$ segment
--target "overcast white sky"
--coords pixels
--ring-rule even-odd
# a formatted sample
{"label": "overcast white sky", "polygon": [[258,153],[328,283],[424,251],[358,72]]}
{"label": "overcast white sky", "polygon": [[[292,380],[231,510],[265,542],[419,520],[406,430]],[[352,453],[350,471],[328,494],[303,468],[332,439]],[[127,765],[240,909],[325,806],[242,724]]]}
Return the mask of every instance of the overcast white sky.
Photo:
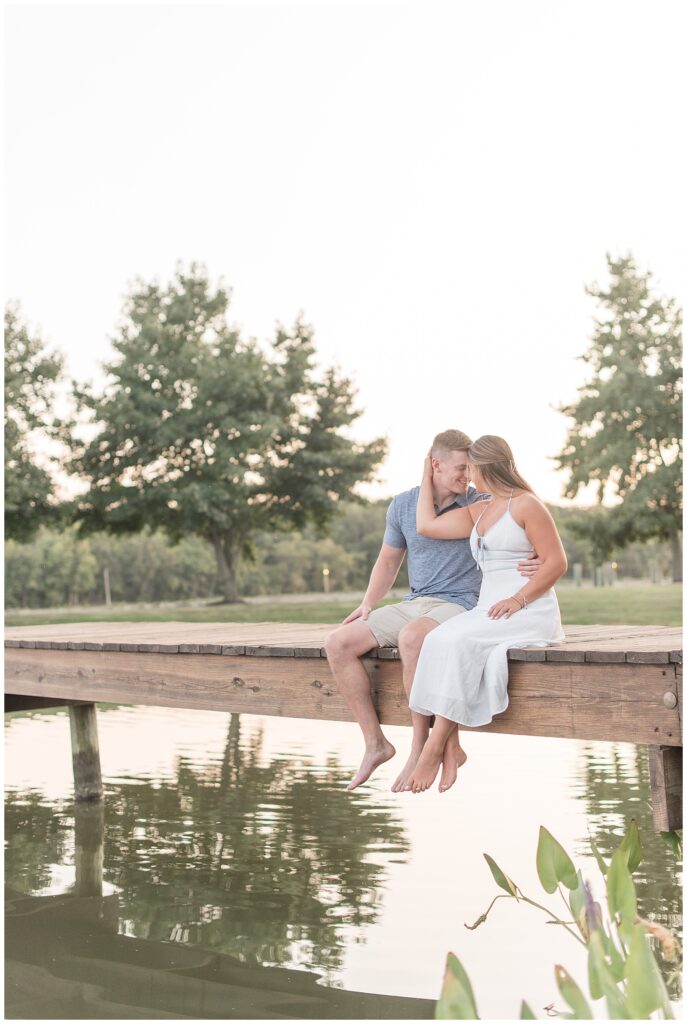
{"label": "overcast white sky", "polygon": [[560,501],[562,482],[549,459],[563,444],[567,423],[554,407],[572,398],[587,372],[577,357],[586,349],[594,308],[583,285],[604,277],[605,253],[631,250],[665,293],[677,294],[685,275],[682,140],[685,96],[683,4],[616,2],[480,3],[307,5],[11,5],[6,8],[6,289],[50,343],[66,353],[72,376],[98,379],[125,292],[134,276],[169,278],[177,261],[200,260],[233,288],[232,318],[261,340],[302,311],[315,327],[320,361],[338,363],[357,383],[363,415],[354,429],[360,439],[387,433],[391,449],[374,495],[391,493],[415,484],[430,437],[447,427],[506,436],[524,473],[547,501]]}

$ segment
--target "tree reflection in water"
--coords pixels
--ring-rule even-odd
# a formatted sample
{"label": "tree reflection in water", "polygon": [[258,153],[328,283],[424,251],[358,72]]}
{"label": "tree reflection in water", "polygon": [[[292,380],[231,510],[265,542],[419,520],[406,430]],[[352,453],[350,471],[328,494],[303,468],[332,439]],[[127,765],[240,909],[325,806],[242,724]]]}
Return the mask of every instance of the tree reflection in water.
{"label": "tree reflection in water", "polygon": [[5,883],[11,890],[27,894],[44,890],[52,884],[52,867],[73,861],[74,839],[74,821],[71,801],[57,804],[46,803],[42,793],[36,790],[10,791],[5,793]]}
{"label": "tree reflection in water", "polygon": [[[631,819],[635,818],[640,832],[643,858],[634,875],[639,915],[659,922],[680,936],[682,931],[681,865],[668,845],[654,829],[651,800],[648,748],[644,746],[623,746],[589,743],[583,750],[583,774],[579,781],[579,796],[586,801],[588,829],[601,854],[608,860],[624,834]],[[672,998],[678,998],[680,987],[674,964],[661,963],[663,972],[670,985]],[[580,844],[584,852],[589,852],[588,838],[584,837]],[[656,952],[661,960],[660,946],[656,945]]]}
{"label": "tree reflection in water", "polygon": [[[261,731],[242,743],[239,716],[232,715],[223,760],[202,765],[181,759],[175,781],[110,782],[106,785],[104,878],[120,890],[120,929],[143,938],[180,941],[234,956],[248,963],[298,965],[322,971],[327,976],[341,968],[351,929],[374,923],[379,913],[386,875],[385,861],[405,860],[409,847],[403,828],[393,811],[368,794],[346,793],[349,771],[332,758],[320,769],[290,757],[264,758]],[[63,863],[69,849],[68,820],[41,803],[38,796],[23,794],[9,802],[7,810],[7,883],[19,893],[45,888],[49,863]]]}

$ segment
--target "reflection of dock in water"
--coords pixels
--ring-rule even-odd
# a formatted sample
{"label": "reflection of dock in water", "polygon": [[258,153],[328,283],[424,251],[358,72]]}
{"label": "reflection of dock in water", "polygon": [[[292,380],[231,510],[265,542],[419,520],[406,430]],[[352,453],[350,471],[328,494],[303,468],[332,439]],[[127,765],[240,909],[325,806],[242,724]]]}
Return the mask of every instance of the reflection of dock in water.
{"label": "reflection of dock in water", "polygon": [[6,968],[5,983],[6,1017],[10,1019],[187,1019],[433,1019],[435,1000],[351,992],[319,985],[316,973],[290,969],[246,964],[231,956],[170,942],[152,941],[119,934],[118,895],[102,897],[53,896],[29,897],[6,893]]}

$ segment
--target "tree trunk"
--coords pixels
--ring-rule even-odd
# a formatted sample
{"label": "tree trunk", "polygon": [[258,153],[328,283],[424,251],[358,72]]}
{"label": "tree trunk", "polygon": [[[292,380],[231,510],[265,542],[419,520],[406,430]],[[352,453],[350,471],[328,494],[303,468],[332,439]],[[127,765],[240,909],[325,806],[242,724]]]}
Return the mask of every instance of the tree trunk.
{"label": "tree trunk", "polygon": [[682,582],[683,578],[682,545],[680,532],[676,530],[670,536],[672,563],[673,582]]}
{"label": "tree trunk", "polygon": [[213,534],[213,545],[215,553],[223,598],[226,603],[236,603],[240,600],[236,583],[236,570],[238,562],[238,552],[236,546],[232,545],[230,534]]}

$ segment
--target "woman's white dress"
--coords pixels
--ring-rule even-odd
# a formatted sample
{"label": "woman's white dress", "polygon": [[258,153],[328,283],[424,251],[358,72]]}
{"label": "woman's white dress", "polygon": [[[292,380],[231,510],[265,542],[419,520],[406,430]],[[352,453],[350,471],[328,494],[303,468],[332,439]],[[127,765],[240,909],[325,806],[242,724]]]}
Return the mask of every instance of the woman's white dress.
{"label": "woman's white dress", "polygon": [[470,537],[472,554],[484,575],[477,607],[442,623],[425,638],[421,651],[409,700],[411,710],[426,715],[439,715],[466,726],[483,726],[508,707],[508,674],[507,651],[513,648],[556,644],[564,639],[557,599],[553,587],[510,618],[490,619],[486,613],[495,602],[512,596],[526,585],[516,566],[533,548],[524,530],[512,517],[509,501],[507,511],[480,537],[477,520]]}

